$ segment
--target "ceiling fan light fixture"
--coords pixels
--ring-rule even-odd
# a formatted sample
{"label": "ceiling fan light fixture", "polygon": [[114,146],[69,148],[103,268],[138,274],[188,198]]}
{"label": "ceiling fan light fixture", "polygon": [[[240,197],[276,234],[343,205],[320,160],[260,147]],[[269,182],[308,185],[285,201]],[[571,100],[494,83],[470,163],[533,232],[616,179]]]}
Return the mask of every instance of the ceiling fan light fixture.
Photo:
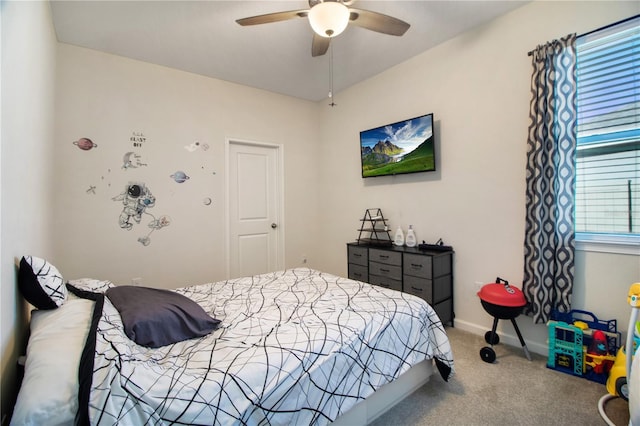
{"label": "ceiling fan light fixture", "polygon": [[350,15],[349,9],[343,4],[337,1],[325,1],[314,6],[310,9],[308,17],[312,29],[320,36],[329,38],[334,37],[342,33],[346,28],[348,24]]}

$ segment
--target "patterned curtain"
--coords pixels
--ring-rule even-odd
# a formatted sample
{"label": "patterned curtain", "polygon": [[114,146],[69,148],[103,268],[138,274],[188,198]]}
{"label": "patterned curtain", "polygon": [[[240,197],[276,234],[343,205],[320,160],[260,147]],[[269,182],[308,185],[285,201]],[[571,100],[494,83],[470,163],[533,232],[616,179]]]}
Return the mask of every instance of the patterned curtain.
{"label": "patterned curtain", "polygon": [[546,323],[554,309],[564,312],[571,310],[571,298],[574,275],[574,212],[576,133],[576,35],[572,34],[560,40],[555,40],[535,49],[532,53],[533,72],[531,82],[530,125],[529,129],[526,174],[526,220],[524,250],[524,275],[523,290],[529,304],[527,310],[529,315],[533,315],[534,323]]}

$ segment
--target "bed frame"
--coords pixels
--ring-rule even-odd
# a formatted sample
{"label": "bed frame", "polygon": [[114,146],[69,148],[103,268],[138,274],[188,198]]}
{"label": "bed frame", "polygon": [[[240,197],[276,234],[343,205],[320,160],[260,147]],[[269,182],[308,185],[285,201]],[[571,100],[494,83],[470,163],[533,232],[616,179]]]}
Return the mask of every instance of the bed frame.
{"label": "bed frame", "polygon": [[370,424],[376,419],[402,400],[428,382],[435,369],[432,360],[425,360],[414,366],[409,370],[402,374],[398,379],[383,386],[374,393],[356,405],[346,413],[336,419],[331,425],[334,426],[357,426]]}

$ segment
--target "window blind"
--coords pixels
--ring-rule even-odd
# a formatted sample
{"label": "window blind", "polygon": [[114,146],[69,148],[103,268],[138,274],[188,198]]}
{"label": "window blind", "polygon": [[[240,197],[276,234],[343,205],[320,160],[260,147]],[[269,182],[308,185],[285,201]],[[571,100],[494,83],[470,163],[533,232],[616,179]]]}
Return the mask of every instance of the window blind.
{"label": "window blind", "polygon": [[578,116],[577,127],[578,137],[575,212],[576,232],[626,234],[640,234],[640,16],[624,22],[579,38],[577,44],[577,108]]}

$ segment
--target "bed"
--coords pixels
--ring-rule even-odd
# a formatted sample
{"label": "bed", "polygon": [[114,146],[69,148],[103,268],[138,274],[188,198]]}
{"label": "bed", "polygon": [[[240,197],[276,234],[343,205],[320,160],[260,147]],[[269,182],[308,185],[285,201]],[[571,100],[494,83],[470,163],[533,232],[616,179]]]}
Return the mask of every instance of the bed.
{"label": "bed", "polygon": [[[444,328],[433,309],[423,300],[414,296],[306,268],[298,268],[272,273],[180,288],[170,292],[194,302],[214,321],[213,330],[199,336],[167,344],[162,341],[144,346],[132,340],[126,312],[113,304],[116,286],[107,281],[88,279],[68,281],[66,299],[52,309],[33,311],[25,365],[25,374],[11,424],[129,424],[235,424],[268,425],[291,424],[366,424],[397,400],[426,381],[436,366],[443,379],[448,380],[453,371],[452,353]],[[162,327],[152,326],[152,330],[170,328],[163,317]],[[153,306],[146,296],[134,298]]]}

